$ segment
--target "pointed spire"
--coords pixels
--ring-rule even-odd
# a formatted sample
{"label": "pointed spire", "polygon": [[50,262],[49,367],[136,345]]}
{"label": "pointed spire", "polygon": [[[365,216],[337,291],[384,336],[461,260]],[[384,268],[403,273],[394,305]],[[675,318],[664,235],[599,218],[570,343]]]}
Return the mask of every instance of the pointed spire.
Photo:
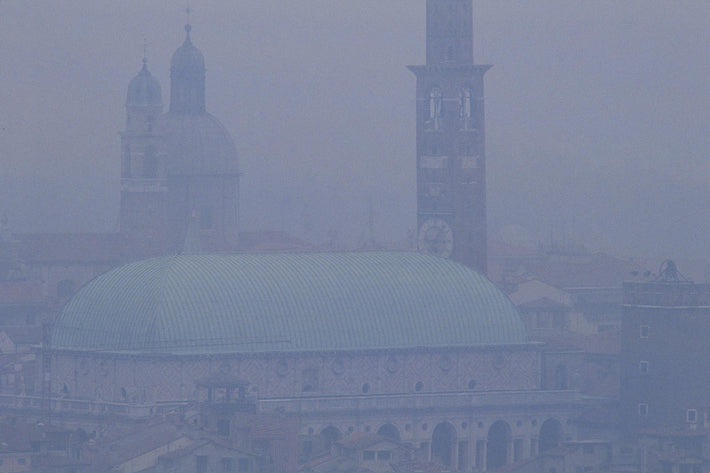
{"label": "pointed spire", "polygon": [[148,73],[147,64],[148,60],[147,59],[147,40],[144,35],[143,42],[143,53],[142,64],[143,62],[142,72]]}
{"label": "pointed spire", "polygon": [[185,42],[187,43],[191,43],[190,33],[192,28],[191,26],[190,19],[191,10],[189,5],[189,1],[188,0],[187,4],[185,12],[186,12],[186,26],[185,24],[186,37]]}

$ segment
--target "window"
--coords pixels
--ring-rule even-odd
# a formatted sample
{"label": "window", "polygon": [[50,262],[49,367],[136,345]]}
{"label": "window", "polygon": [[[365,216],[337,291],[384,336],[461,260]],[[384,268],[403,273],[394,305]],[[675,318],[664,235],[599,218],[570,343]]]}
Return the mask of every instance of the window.
{"label": "window", "polygon": [[475,447],[475,464],[477,469],[482,469],[483,465],[485,446],[485,441],[480,439],[476,440]]}
{"label": "window", "polygon": [[145,150],[144,154],[143,171],[143,177],[148,178],[156,178],[158,173],[158,168],[156,152],[154,147],[148,146]]}
{"label": "window", "polygon": [[594,452],[594,446],[592,445],[584,445],[583,448],[583,453],[586,454],[593,454]]}
{"label": "window", "polygon": [[375,451],[369,450],[367,450],[363,452],[363,460],[366,461],[371,461],[375,459]]}
{"label": "window", "polygon": [[370,385],[368,383],[364,383],[361,389],[363,393],[368,393],[370,389]]}
{"label": "window", "polygon": [[687,422],[690,423],[696,423],[697,421],[697,410],[695,409],[688,409],[686,414]]}
{"label": "window", "polygon": [[25,465],[26,463],[26,459],[25,457],[21,457],[17,459],[17,464],[21,465]]}
{"label": "window", "polygon": [[234,469],[235,463],[233,458],[226,457],[221,459],[221,471],[224,473],[229,473],[234,472]]}
{"label": "window", "polygon": [[387,461],[391,459],[391,451],[378,451],[377,454],[377,460],[380,461]]}
{"label": "window", "polygon": [[459,116],[462,122],[462,130],[469,130],[473,129],[472,110],[472,90],[466,87],[461,90],[459,97]]}
{"label": "window", "polygon": [[644,375],[648,374],[649,370],[649,365],[648,361],[642,360],[639,363],[639,374]]}
{"label": "window", "polygon": [[195,464],[197,472],[198,473],[207,473],[207,455],[197,455],[197,457],[195,457]]}
{"label": "window", "polygon": [[458,441],[458,455],[457,462],[459,471],[466,471],[467,469],[468,445],[468,441]]}
{"label": "window", "polygon": [[638,406],[638,411],[639,417],[647,417],[648,415],[648,404],[646,403],[639,403]]}
{"label": "window", "polygon": [[238,471],[241,473],[249,471],[251,466],[249,458],[240,458],[238,462]]}
{"label": "window", "polygon": [[427,129],[437,130],[441,129],[442,105],[443,102],[441,89],[437,86],[433,86],[429,93],[429,101],[428,120],[424,123]]}
{"label": "window", "polygon": [[217,431],[219,435],[224,436],[229,436],[230,432],[230,420],[228,419],[218,419],[217,422]]}
{"label": "window", "polygon": [[313,392],[318,390],[318,371],[315,369],[307,369],[303,371],[303,379],[302,392]]}
{"label": "window", "polygon": [[196,456],[196,472],[199,473],[207,473],[207,468],[208,464],[207,460],[207,456],[203,455],[200,455]]}
{"label": "window", "polygon": [[641,325],[640,328],[640,338],[648,338],[649,336],[649,326],[647,325]]}
{"label": "window", "polygon": [[557,365],[555,369],[554,376],[555,390],[564,390],[568,388],[567,373],[567,367],[564,365]]}
{"label": "window", "polygon": [[514,439],[513,444],[513,459],[515,463],[516,463],[522,460],[523,452],[523,440],[521,439]]}

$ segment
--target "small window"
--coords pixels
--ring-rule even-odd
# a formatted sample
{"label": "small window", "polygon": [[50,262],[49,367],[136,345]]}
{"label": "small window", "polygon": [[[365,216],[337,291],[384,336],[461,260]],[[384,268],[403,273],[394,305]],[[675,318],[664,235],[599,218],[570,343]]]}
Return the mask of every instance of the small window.
{"label": "small window", "polygon": [[224,473],[230,473],[234,472],[234,469],[235,463],[233,458],[226,457],[221,459],[221,471]]}
{"label": "small window", "polygon": [[649,336],[649,326],[647,325],[641,325],[640,328],[640,338],[648,338]]}
{"label": "small window", "polygon": [[229,436],[230,432],[230,420],[228,419],[218,419],[217,422],[217,431],[220,436]]}
{"label": "small window", "polygon": [[594,446],[592,445],[584,445],[583,448],[583,453],[586,454],[593,454],[594,452]]}
{"label": "small window", "polygon": [[648,415],[648,404],[646,403],[639,403],[638,406],[638,413],[640,417],[647,417]]}
{"label": "small window", "polygon": [[639,363],[639,374],[644,375],[648,374],[649,370],[649,365],[648,361],[642,360]]}
{"label": "small window", "polygon": [[25,465],[26,463],[26,458],[22,457],[21,457],[17,459],[17,463],[20,465]]}
{"label": "small window", "polygon": [[249,458],[240,458],[238,462],[238,469],[240,473],[247,472],[250,470],[251,463]]}
{"label": "small window", "polygon": [[475,389],[476,385],[476,381],[474,380],[470,380],[468,383],[468,388],[471,389]]}
{"label": "small window", "polygon": [[363,452],[363,460],[366,461],[371,461],[375,459],[375,451],[369,450],[367,450]]}
{"label": "small window", "polygon": [[686,415],[688,424],[689,423],[696,423],[697,421],[697,410],[695,409],[688,409]]}
{"label": "small window", "polygon": [[364,393],[368,393],[370,389],[370,387],[369,383],[364,383],[361,388],[362,392]]}
{"label": "small window", "polygon": [[423,382],[419,381],[415,384],[415,391],[420,392],[418,391],[422,391],[423,387],[424,387]]}
{"label": "small window", "polygon": [[377,454],[377,460],[380,461],[387,461],[391,459],[391,451],[378,451]]}
{"label": "small window", "polygon": [[145,150],[144,156],[143,169],[143,177],[148,178],[156,178],[158,173],[158,168],[156,152],[154,147],[148,146]]}
{"label": "small window", "polygon": [[303,371],[303,379],[302,392],[313,392],[318,390],[318,373],[317,369],[310,368]]}
{"label": "small window", "polygon": [[200,455],[196,456],[196,472],[199,473],[207,473],[208,461],[207,456],[203,455]]}

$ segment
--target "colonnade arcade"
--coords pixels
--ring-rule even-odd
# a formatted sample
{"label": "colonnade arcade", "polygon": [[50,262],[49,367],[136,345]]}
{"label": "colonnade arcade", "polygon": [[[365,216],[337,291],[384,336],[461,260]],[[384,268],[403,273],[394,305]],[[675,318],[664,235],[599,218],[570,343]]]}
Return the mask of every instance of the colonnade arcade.
{"label": "colonnade arcade", "polygon": [[[412,446],[419,459],[438,463],[460,471],[483,470],[491,470],[529,458],[559,445],[563,438],[563,425],[557,418],[547,418],[543,422],[531,421],[530,428],[520,435],[520,428],[515,433],[508,421],[499,419],[486,426],[479,423],[474,426],[469,426],[464,422],[457,428],[452,422],[446,421],[439,422],[430,429],[425,423],[419,428],[426,428],[432,433],[426,437],[418,435],[413,439],[410,431],[413,427],[407,423],[404,434],[394,423],[386,423],[376,426],[368,426],[363,430]],[[308,427],[301,439],[301,457],[317,456],[328,451],[331,445],[354,432],[353,426],[343,428],[330,424],[318,430],[313,427]],[[516,421],[516,428],[520,426],[520,421]]]}

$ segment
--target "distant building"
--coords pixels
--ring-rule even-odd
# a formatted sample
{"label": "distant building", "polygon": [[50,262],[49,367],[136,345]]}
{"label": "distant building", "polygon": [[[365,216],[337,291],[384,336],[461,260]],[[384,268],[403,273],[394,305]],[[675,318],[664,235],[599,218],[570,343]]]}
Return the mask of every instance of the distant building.
{"label": "distant building", "polygon": [[235,250],[238,246],[239,218],[239,171],[235,145],[220,121],[206,111],[205,96],[205,64],[203,55],[193,44],[190,37],[191,26],[186,24],[186,40],[172,55],[170,109],[162,115],[161,87],[148,70],[145,58],[142,70],[129,84],[126,105],[127,116],[126,129],[122,134],[121,209],[120,216],[121,232],[132,243],[153,242],[159,254],[180,252],[188,240],[193,239],[191,243],[207,251]]}
{"label": "distant building", "polygon": [[708,402],[710,398],[710,377],[704,375],[710,365],[710,349],[707,342],[710,338],[710,285],[698,284],[683,279],[672,261],[666,261],[663,265],[658,278],[654,281],[624,284],[622,351],[621,415],[628,434],[634,434],[643,429],[665,428],[687,430],[703,428],[710,417]]}
{"label": "distant building", "polygon": [[[412,445],[419,460],[434,461],[457,470],[492,469],[532,456],[577,435],[575,424],[582,402],[578,392],[567,389],[546,389],[540,344],[530,343],[520,315],[508,298],[482,275],[458,263],[419,253],[362,252],[358,253],[299,253],[166,256],[122,266],[91,281],[73,297],[56,320],[49,345],[43,349],[45,392],[55,416],[109,411],[127,417],[156,415],[221,396],[227,405],[250,397],[258,414],[279,414],[296,419],[300,455],[303,461],[327,451],[333,442],[351,433],[377,433]],[[210,417],[213,428],[227,430],[232,415],[227,409],[222,418]],[[230,394],[230,386],[240,387],[241,397]],[[242,380],[219,385],[219,378]],[[91,403],[65,402],[91,398]]]}

